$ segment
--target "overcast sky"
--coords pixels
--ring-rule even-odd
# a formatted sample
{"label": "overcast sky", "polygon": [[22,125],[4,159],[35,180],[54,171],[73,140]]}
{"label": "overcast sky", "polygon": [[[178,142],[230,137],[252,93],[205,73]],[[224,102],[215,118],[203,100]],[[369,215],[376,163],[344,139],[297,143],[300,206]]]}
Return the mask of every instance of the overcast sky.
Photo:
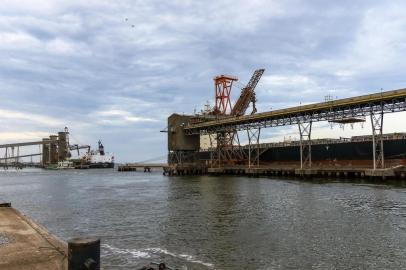
{"label": "overcast sky", "polygon": [[[263,111],[306,103],[323,101],[327,94],[340,98],[406,87],[406,1],[258,1],[180,1],[88,0],[84,1],[64,0],[2,0],[0,6],[0,143],[39,139],[69,126],[74,142],[95,145],[100,138],[109,152],[114,152],[118,161],[141,161],[166,154],[166,134],[158,132],[166,127],[166,119],[172,112],[193,113],[194,109],[200,110],[207,101],[213,102],[213,77],[218,74],[230,74],[239,77],[242,84],[246,83],[255,69],[266,68],[265,73],[257,87],[258,111]],[[336,137],[371,133],[370,126],[334,130],[323,124],[314,129],[314,137]],[[384,125],[385,132],[406,131],[405,114],[399,114],[395,117],[389,115]],[[264,133],[267,140],[279,140],[286,136],[297,137],[297,127],[271,129]],[[234,97],[238,96],[239,89],[235,88]]]}

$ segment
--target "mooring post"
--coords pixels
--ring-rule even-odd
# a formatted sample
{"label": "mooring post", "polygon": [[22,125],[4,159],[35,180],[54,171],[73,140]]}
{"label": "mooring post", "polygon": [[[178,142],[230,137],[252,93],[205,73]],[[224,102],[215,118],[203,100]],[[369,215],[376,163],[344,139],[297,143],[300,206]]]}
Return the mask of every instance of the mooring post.
{"label": "mooring post", "polygon": [[9,208],[11,207],[11,202],[3,202],[5,203],[0,203],[0,207]]}
{"label": "mooring post", "polygon": [[68,270],[80,270],[84,269],[89,270],[100,270],[100,239],[91,237],[85,238],[74,238],[68,241]]}

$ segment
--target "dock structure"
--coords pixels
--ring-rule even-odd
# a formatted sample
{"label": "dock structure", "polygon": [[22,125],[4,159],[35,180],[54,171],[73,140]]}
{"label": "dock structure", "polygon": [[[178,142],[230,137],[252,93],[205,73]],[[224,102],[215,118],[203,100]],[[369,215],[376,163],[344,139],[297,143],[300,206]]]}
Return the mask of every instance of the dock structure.
{"label": "dock structure", "polygon": [[70,239],[67,243],[61,240],[49,232],[46,229],[15,209],[11,207],[11,203],[0,203],[0,269],[17,270],[49,269],[56,270],[72,270],[87,269],[100,270],[100,239],[92,237],[82,237]]}
{"label": "dock structure", "polygon": [[168,166],[167,164],[161,163],[126,163],[128,164],[119,165],[117,170],[122,172],[125,171],[136,171],[141,169],[142,170],[145,172],[151,172],[152,169],[162,169]]}
{"label": "dock structure", "polygon": [[395,166],[382,169],[373,169],[372,167],[342,166],[313,166],[312,168],[304,169],[300,169],[300,166],[284,165],[265,165],[249,167],[243,165],[239,165],[218,167],[209,167],[193,164],[185,164],[183,165],[169,165],[163,168],[163,174],[169,176],[200,175],[209,175],[218,176],[223,175],[266,176],[291,177],[300,178],[315,177],[353,179],[381,179],[386,180],[397,179],[402,181],[406,180],[406,166],[402,165]]}
{"label": "dock structure", "polygon": [[[186,115],[172,114],[168,119],[168,166],[164,172],[168,175],[181,175],[185,173],[202,172],[212,174],[279,174],[301,176],[334,176],[392,178],[404,178],[406,161],[404,157],[398,158],[398,165],[385,159],[384,148],[385,134],[383,134],[384,115],[388,113],[406,112],[406,89],[400,89],[353,97],[334,100],[259,113],[254,112],[250,115],[236,115],[224,113],[216,114],[219,110],[215,108],[211,111],[197,115]],[[324,121],[341,125],[364,122],[369,118],[372,126],[371,139],[371,156],[368,165],[332,167],[318,167],[312,158],[312,123]],[[287,166],[276,161],[273,165],[261,164],[260,157],[264,150],[260,143],[261,130],[272,127],[296,125],[298,129],[300,158],[296,160],[294,166]],[[207,151],[211,157],[204,160],[199,160],[198,155],[203,151],[200,147],[200,140],[202,136],[208,137],[210,144]],[[239,135],[246,133],[248,144],[241,146]],[[249,100],[255,102],[255,94],[253,99],[245,99],[244,107]],[[235,103],[239,105],[239,100]]]}
{"label": "dock structure", "polygon": [[217,175],[237,175],[260,176],[281,176],[304,177],[317,177],[340,178],[370,178],[393,179],[393,178],[405,180],[406,178],[406,169],[404,166],[400,166],[389,168],[375,170],[371,168],[349,167],[314,167],[310,169],[298,169],[297,167],[287,166],[264,166],[251,168],[234,166],[235,167],[209,168],[208,170],[208,174]]}
{"label": "dock structure", "polygon": [[[30,166],[31,167],[45,167],[49,165],[55,164],[68,158],[69,154],[69,130],[65,127],[64,131],[58,132],[58,135],[51,135],[47,138],[44,138],[40,141],[21,142],[4,144],[0,144],[0,150],[4,155],[0,157],[0,167],[6,168],[10,167],[21,168]],[[38,149],[32,153],[22,153],[26,148],[31,148],[31,152],[34,147],[38,145]],[[33,162],[32,157],[39,157],[39,162]],[[27,158],[31,158],[31,161],[22,161]]]}
{"label": "dock structure", "polygon": [[68,269],[68,252],[66,243],[56,237],[17,210],[11,207],[11,204],[0,204],[0,269],[16,270],[47,269],[63,270]]}
{"label": "dock structure", "polygon": [[208,174],[209,172],[208,168],[206,166],[199,164],[172,164],[164,167],[163,168],[163,175],[172,176],[194,175],[199,175]]}

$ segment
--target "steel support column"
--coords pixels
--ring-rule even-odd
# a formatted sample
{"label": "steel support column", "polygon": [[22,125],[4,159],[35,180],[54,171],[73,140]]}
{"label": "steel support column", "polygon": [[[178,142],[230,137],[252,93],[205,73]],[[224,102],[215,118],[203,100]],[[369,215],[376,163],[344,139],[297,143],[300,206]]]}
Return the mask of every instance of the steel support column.
{"label": "steel support column", "polygon": [[42,154],[43,156],[42,152],[41,145],[37,145],[39,146],[39,152],[40,154],[39,159],[39,163],[42,164]]}
{"label": "steel support column", "polygon": [[5,154],[5,167],[3,168],[7,169],[8,167],[7,168],[8,162],[8,147],[6,147]]}
{"label": "steel support column", "polygon": [[371,119],[372,131],[373,153],[373,168],[376,169],[384,168],[384,159],[383,138],[383,120],[384,116],[383,109],[383,105],[381,105],[382,109],[381,111],[377,113],[371,112]]}
{"label": "steel support column", "polygon": [[215,167],[215,166],[218,162],[218,158],[217,143],[217,139],[215,136],[215,134],[208,134],[209,138],[210,145],[209,150],[210,148],[210,167]]}
{"label": "steel support column", "polygon": [[301,169],[308,168],[312,167],[311,166],[311,135],[312,121],[308,122],[304,122],[306,123],[301,122],[299,123],[300,143],[300,155]]}
{"label": "steel support column", "polygon": [[259,144],[260,134],[261,128],[255,129],[249,129],[248,127],[247,131],[248,139],[248,165],[250,169],[252,164],[253,165],[259,166],[259,157],[260,153]]}
{"label": "steel support column", "polygon": [[179,150],[177,151],[173,151],[169,152],[168,157],[168,164],[182,164],[183,162],[183,158],[184,154],[183,151]]}
{"label": "steel support column", "polygon": [[185,150],[178,150],[174,151],[169,151],[167,160],[169,165],[173,165],[177,164],[182,165],[194,163],[196,160],[196,153],[195,151]]}
{"label": "steel support column", "polygon": [[218,164],[220,165],[224,164],[228,165],[232,165],[244,159],[244,156],[242,152],[239,137],[237,131],[232,131],[230,132],[223,132],[217,133],[217,144],[218,160]]}

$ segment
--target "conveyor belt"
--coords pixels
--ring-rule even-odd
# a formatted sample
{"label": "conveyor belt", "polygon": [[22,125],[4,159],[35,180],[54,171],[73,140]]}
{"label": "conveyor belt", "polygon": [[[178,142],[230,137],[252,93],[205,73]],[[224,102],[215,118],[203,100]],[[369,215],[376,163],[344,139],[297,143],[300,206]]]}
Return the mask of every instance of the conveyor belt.
{"label": "conveyor belt", "polygon": [[23,146],[37,145],[48,144],[52,141],[49,140],[45,140],[43,141],[24,142],[18,143],[4,144],[0,145],[0,149],[1,148],[18,147]]}
{"label": "conveyor belt", "polygon": [[0,157],[0,161],[9,160],[14,160],[26,157],[28,157],[39,156],[43,154],[41,153],[36,153],[34,154],[21,155],[17,156],[11,156],[6,158],[4,157]]}
{"label": "conveyor belt", "polygon": [[375,112],[382,111],[386,113],[393,112],[406,111],[406,88],[395,90],[360,96],[300,106],[277,110],[251,115],[236,117],[232,117],[209,121],[195,124],[191,124],[185,127],[186,134],[210,133],[221,131],[226,131],[231,129],[238,130],[243,130],[255,126],[260,127],[277,126],[297,124],[299,122],[324,121],[336,119],[342,119],[346,117],[364,116]]}

